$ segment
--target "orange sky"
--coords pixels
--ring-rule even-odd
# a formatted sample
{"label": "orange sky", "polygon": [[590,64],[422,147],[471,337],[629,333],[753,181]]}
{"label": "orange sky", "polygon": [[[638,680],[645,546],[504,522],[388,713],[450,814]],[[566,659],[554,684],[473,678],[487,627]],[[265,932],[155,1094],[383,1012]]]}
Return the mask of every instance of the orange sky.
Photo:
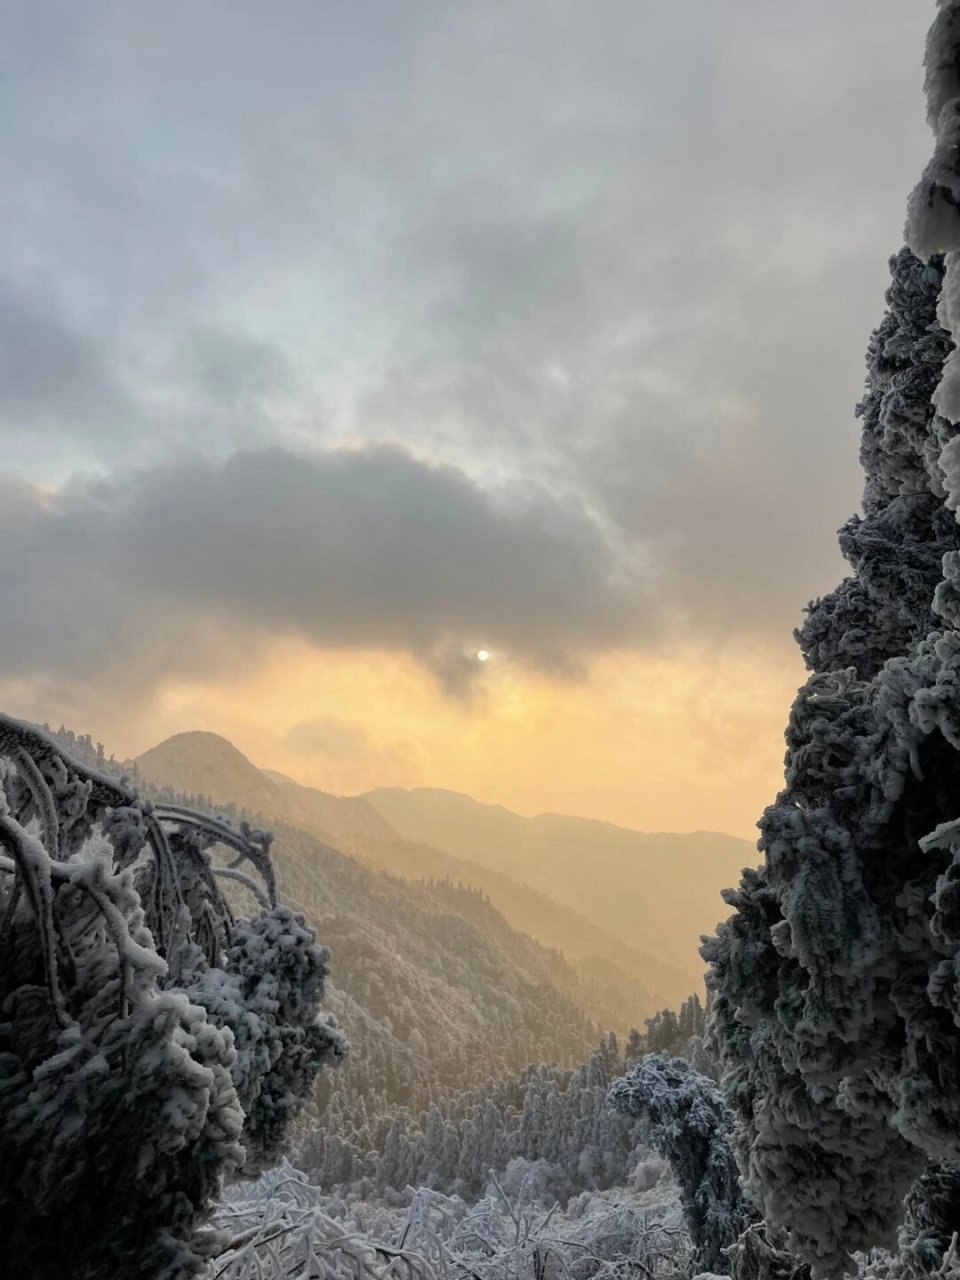
{"label": "orange sky", "polygon": [[[782,771],[782,734],[790,702],[804,673],[788,647],[781,653],[741,645],[705,658],[688,649],[663,657],[626,653],[598,660],[582,683],[534,677],[492,654],[478,696],[466,705],[441,693],[433,679],[410,659],[390,653],[321,652],[293,641],[275,644],[258,670],[220,684],[208,681],[167,685],[137,721],[91,726],[117,754],[138,752],[175,732],[194,727],[224,734],[258,765],[276,768],[307,784],[344,794],[386,784],[444,786],[527,813],[551,810],[601,818],[647,830],[715,829],[753,838],[755,820],[778,788]],[[285,739],[290,728],[320,717],[357,736],[335,754],[293,751]]]}
{"label": "orange sky", "polygon": [[[905,197],[930,151],[917,74],[929,15],[909,0],[836,5],[750,5],[750,23],[732,23],[722,5],[643,7],[617,0],[599,24],[592,6],[410,4],[385,33],[363,5],[339,5],[333,42],[326,5],[299,5],[296,35],[265,6],[192,6],[190,45],[142,6],[96,3],[53,41],[30,5],[16,6],[17,73],[0,84],[10,135],[14,232],[0,244],[0,315],[8,376],[0,384],[0,709],[91,733],[123,756],[195,727],[224,734],[256,762],[342,794],[384,784],[447,786],[527,812],[558,809],[659,830],[719,829],[747,836],[780,785],[785,721],[803,670],[790,636],[806,603],[842,576],[835,533],[861,500],[857,418],[867,337],[882,316],[888,256],[900,247]],[[463,653],[498,646],[477,682]],[[590,668],[578,683],[555,674],[582,661]]]}

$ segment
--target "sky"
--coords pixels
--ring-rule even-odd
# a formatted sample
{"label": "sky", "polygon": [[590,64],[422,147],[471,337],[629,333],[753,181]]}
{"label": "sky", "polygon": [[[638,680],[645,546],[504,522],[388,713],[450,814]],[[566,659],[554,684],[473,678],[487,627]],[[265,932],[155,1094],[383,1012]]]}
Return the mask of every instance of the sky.
{"label": "sky", "polygon": [[378,785],[447,786],[526,812],[569,811],[651,830],[717,829],[745,836],[779,787],[788,704],[805,675],[791,635],[805,604],[843,576],[834,531],[860,503],[857,419],[867,337],[882,315],[888,257],[900,247],[906,198],[930,151],[922,95],[922,44],[934,7],[911,0],[735,0],[453,0],[203,0],[44,0],[10,10],[0,51],[0,206],[0,703],[9,713],[89,732],[122,758],[189,728],[223,733],[255,761],[327,790],[351,793]]}

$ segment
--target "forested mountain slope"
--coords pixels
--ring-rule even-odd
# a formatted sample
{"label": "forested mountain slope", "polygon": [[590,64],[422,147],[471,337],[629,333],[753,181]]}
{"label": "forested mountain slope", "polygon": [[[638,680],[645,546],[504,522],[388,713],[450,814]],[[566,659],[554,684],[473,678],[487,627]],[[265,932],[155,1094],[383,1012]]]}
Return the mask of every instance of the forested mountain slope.
{"label": "forested mountain slope", "polygon": [[[325,1006],[336,1014],[355,1049],[334,1085],[362,1098],[371,1112],[400,1104],[422,1107],[446,1093],[544,1060],[570,1064],[583,1059],[597,1039],[598,1027],[587,1011],[593,993],[562,957],[512,929],[481,894],[449,885],[412,883],[374,871],[296,827],[274,822],[273,858],[283,899],[304,912],[333,956]],[[63,731],[56,735],[72,755],[90,758],[91,743]],[[149,794],[160,792],[134,773]],[[234,806],[219,806],[235,819]],[[190,793],[175,791],[176,799],[186,800]]]}
{"label": "forested mountain slope", "polygon": [[480,803],[463,794],[434,788],[379,788],[364,796],[401,835],[507,874],[589,917],[591,921],[629,944],[655,954],[664,963],[699,972],[697,951],[700,934],[713,932],[718,921],[729,913],[720,896],[721,890],[739,882],[742,867],[756,865],[759,857],[750,842],[712,831],[683,834],[645,833],[594,820],[555,814],[524,817],[502,807]]}
{"label": "forested mountain slope", "polygon": [[561,957],[511,929],[488,902],[468,891],[410,883],[374,872],[296,828],[279,825],[275,830],[274,855],[284,896],[304,911],[333,955],[326,1005],[336,1013],[356,1049],[336,1084],[374,1104],[374,1097],[422,1108],[446,1091],[541,1060],[569,1062],[581,1060],[597,1033],[586,1012],[591,993]]}
{"label": "forested mountain slope", "polygon": [[285,805],[276,783],[254,765],[224,737],[208,732],[192,731],[177,734],[144,753],[132,762],[138,774],[152,784],[170,788],[182,794],[202,795],[218,803],[235,803],[252,813],[279,817]]}
{"label": "forested mountain slope", "polygon": [[237,803],[271,823],[282,821],[308,832],[373,867],[407,879],[445,881],[482,890],[510,925],[563,955],[577,968],[579,984],[590,991],[589,1012],[603,1026],[626,1030],[660,1008],[677,1004],[699,984],[699,966],[692,946],[685,967],[669,965],[658,956],[625,943],[570,907],[499,872],[420,842],[403,839],[377,808],[362,797],[338,797],[301,785],[279,773],[258,769],[228,741],[210,733],[183,733],[166,740],[134,761],[137,772],[150,782],[186,794],[205,796],[220,804]]}
{"label": "forested mountain slope", "polygon": [[654,1009],[679,1003],[700,983],[700,967],[696,959],[684,969],[665,963],[655,955],[628,944],[571,907],[513,877],[424,842],[403,839],[374,806],[362,797],[336,797],[301,785],[279,773],[264,771],[288,801],[292,822],[311,831],[329,830],[336,845],[372,866],[409,879],[445,880],[480,889],[510,924],[550,948],[561,951],[584,974],[617,989],[619,1003],[619,1023],[636,1020]]}

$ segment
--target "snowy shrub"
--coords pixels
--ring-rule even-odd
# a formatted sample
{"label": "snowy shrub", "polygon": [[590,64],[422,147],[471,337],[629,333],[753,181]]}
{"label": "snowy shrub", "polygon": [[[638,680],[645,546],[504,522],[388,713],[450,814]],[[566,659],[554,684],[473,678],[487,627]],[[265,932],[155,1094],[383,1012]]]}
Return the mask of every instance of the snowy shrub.
{"label": "snowy shrub", "polygon": [[797,696],[788,725],[785,787],[760,822],[764,863],[727,896],[736,912],[704,946],[714,998],[710,1032],[722,1062],[723,1088],[740,1121],[739,1144],[747,1191],[774,1228],[782,1227],[819,1277],[853,1272],[855,1250],[894,1249],[909,1192],[910,1214],[897,1267],[919,1266],[918,1274],[940,1274],[960,1225],[960,584],[960,355],[953,349],[960,325],[960,2],[941,0],[926,53],[929,114],[937,135],[936,154],[909,206],[910,247],[893,259],[887,314],[871,341],[862,416],[863,514],[848,521],[839,538],[853,573],[834,593],[813,605],[798,636],[812,674]]}
{"label": "snowy shrub", "polygon": [[[0,716],[0,1153],[0,1236],[6,1266],[34,1280],[57,1277],[169,1280],[197,1273],[215,1238],[201,1230],[227,1172],[257,1168],[281,1150],[290,1117],[309,1096],[318,1066],[341,1055],[345,1045],[336,1029],[316,1021],[327,957],[301,919],[277,903],[267,835],[174,807],[144,805],[123,783],[68,758],[45,733]],[[250,919],[237,919],[221,886],[226,882],[251,892],[260,910]],[[219,865],[214,849],[228,849],[232,862]]]}
{"label": "snowy shrub", "polygon": [[288,1165],[255,1182],[232,1187],[216,1219],[217,1228],[234,1239],[209,1272],[211,1280],[278,1280],[282,1277],[312,1277],[333,1280],[517,1280],[686,1280],[690,1273],[690,1246],[672,1187],[646,1196],[628,1192],[581,1195],[563,1208],[543,1204],[532,1186],[509,1193],[501,1186],[473,1205],[422,1187],[412,1194],[405,1209],[391,1208],[374,1199],[350,1204],[324,1194]]}
{"label": "snowy shrub", "polygon": [[732,1245],[751,1219],[742,1196],[736,1160],[729,1139],[733,1121],[715,1085],[685,1061],[652,1054],[610,1087],[609,1100],[615,1108],[633,1117],[645,1117],[649,1120],[648,1139],[652,1147],[669,1162],[679,1188],[685,1217],[699,1268],[727,1272],[724,1250]]}

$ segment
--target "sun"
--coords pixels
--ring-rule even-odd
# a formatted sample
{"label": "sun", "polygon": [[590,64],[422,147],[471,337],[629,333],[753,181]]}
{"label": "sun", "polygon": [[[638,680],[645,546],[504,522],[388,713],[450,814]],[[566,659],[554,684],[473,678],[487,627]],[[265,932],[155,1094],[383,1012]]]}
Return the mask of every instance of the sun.
{"label": "sun", "polygon": [[490,656],[489,652],[483,648],[477,651],[476,658],[482,663],[488,661]]}

